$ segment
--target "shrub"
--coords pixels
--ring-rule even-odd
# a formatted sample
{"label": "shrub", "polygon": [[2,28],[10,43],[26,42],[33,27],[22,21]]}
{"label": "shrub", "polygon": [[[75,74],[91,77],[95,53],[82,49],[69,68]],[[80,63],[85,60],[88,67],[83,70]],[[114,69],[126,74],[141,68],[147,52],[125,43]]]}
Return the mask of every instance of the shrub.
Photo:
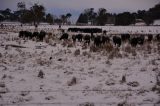
{"label": "shrub", "polygon": [[44,74],[42,70],[40,70],[38,76],[40,78],[44,78]]}
{"label": "shrub", "polygon": [[80,55],[80,50],[78,48],[74,53],[75,57],[76,56]]}
{"label": "shrub", "polygon": [[71,86],[76,84],[77,82],[77,78],[75,77],[73,77],[69,83],[68,81],[68,86]]}

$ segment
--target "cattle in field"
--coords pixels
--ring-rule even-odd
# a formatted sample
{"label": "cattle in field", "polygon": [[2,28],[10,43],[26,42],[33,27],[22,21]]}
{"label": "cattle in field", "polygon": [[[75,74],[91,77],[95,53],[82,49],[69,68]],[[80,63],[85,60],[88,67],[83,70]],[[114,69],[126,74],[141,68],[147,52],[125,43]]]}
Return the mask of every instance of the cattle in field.
{"label": "cattle in field", "polygon": [[1,23],[1,29],[5,28],[4,27],[3,23],[2,25]]}
{"label": "cattle in field", "polygon": [[102,29],[98,28],[68,28],[68,31],[71,32],[75,32],[88,33],[102,33]]}
{"label": "cattle in field", "polygon": [[46,32],[42,30],[42,32],[41,30],[38,37],[40,41],[44,41],[42,40],[45,38],[46,34]]}
{"label": "cattle in field", "polygon": [[103,35],[106,35],[107,33],[107,31],[105,29],[103,32]]}
{"label": "cattle in field", "polygon": [[130,39],[130,43],[132,47],[136,47],[139,43],[139,45],[143,45],[145,40],[145,36],[143,35],[139,35],[141,36],[135,37]]}
{"label": "cattle in field", "polygon": [[31,39],[32,39],[32,32],[26,31],[26,38]]}
{"label": "cattle in field", "polygon": [[46,33],[47,32],[43,31],[39,32],[41,33],[37,32],[33,32],[33,33],[29,31],[20,31],[19,33],[19,37],[22,38],[26,38],[31,39],[35,38],[41,41],[43,41],[44,37],[45,39]]}
{"label": "cattle in field", "polygon": [[69,35],[67,34],[69,33],[65,33],[61,35],[63,36],[60,37],[60,40],[67,40]]}
{"label": "cattle in field", "polygon": [[34,37],[32,38],[37,38],[39,36],[39,32],[33,32],[32,36]]}
{"label": "cattle in field", "polygon": [[91,39],[93,42],[95,37],[92,31],[91,33]]}
{"label": "cattle in field", "polygon": [[110,38],[107,36],[102,36],[101,39],[101,41],[103,45],[110,42]]}
{"label": "cattle in field", "polygon": [[156,40],[159,41],[160,41],[160,34],[157,34],[156,36]]}
{"label": "cattle in field", "polygon": [[101,42],[102,44],[101,39],[101,35],[100,37],[99,35],[95,37],[94,40],[94,45],[98,47],[101,46]]}
{"label": "cattle in field", "polygon": [[83,39],[84,39],[84,43],[87,43],[89,46],[90,43],[90,39],[92,38],[88,35],[85,35]]}
{"label": "cattle in field", "polygon": [[76,41],[76,35],[72,35],[72,39],[75,44]]}
{"label": "cattle in field", "polygon": [[125,41],[130,39],[130,35],[128,34],[121,34],[121,37],[122,41]]}
{"label": "cattle in field", "polygon": [[136,42],[140,45],[143,45],[145,40],[144,35],[140,35],[142,36],[137,37],[138,42]]}
{"label": "cattle in field", "polygon": [[76,40],[77,38],[79,42],[82,42],[83,36],[82,34],[77,34],[76,36]]}
{"label": "cattle in field", "polygon": [[153,39],[153,36],[154,35],[151,34],[147,35],[148,39],[147,39],[150,43]]}
{"label": "cattle in field", "polygon": [[139,38],[135,37],[130,39],[130,43],[132,47],[136,47],[138,43],[138,39]]}
{"label": "cattle in field", "polygon": [[20,31],[19,33],[19,37],[22,38],[27,38],[31,39],[32,37],[32,33],[28,31]]}
{"label": "cattle in field", "polygon": [[121,42],[122,42],[120,37],[114,36],[113,37],[113,42],[115,45],[116,46],[120,47],[121,46]]}
{"label": "cattle in field", "polygon": [[25,37],[25,32],[24,31],[20,31],[19,34],[20,39],[21,38]]}

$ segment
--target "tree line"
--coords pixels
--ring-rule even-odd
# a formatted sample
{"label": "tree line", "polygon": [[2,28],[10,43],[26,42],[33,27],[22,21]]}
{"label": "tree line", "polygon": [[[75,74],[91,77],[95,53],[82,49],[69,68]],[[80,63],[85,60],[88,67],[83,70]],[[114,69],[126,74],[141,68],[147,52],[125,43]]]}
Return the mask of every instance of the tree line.
{"label": "tree line", "polygon": [[[94,25],[102,25],[102,26],[107,24],[120,25],[128,25],[135,24],[137,19],[141,19],[148,25],[152,24],[154,20],[159,19],[160,19],[160,3],[154,6],[154,7],[147,10],[138,10],[138,11],[133,13],[127,12],[116,14],[109,13],[105,8],[99,8],[97,12],[95,12],[94,8],[90,8],[86,9],[80,14],[76,23],[78,25],[89,25],[87,24]],[[26,2],[20,2],[18,3],[17,4],[17,11],[13,11],[13,12],[8,8],[4,10],[0,10],[0,21],[8,20],[11,21],[18,21],[25,24],[26,23],[37,25],[41,22],[46,22],[50,24],[67,24],[67,25],[71,24],[70,19],[70,18],[72,15],[71,13],[63,14],[60,16],[59,17],[46,12],[45,7],[36,3],[34,5],[27,9],[25,3]]]}
{"label": "tree line", "polygon": [[46,13],[45,7],[42,5],[36,3],[28,9],[26,7],[25,2],[21,2],[17,3],[17,11],[13,11],[13,12],[8,8],[4,10],[0,10],[0,21],[6,21],[4,20],[14,21],[18,21],[24,24],[27,23],[28,23],[32,24],[37,25],[41,22],[46,22],[50,24],[55,24],[53,23],[60,24],[70,24],[71,22],[70,23],[70,18],[72,15],[71,13],[63,14],[59,17],[56,16],[51,14],[52,13]]}
{"label": "tree line", "polygon": [[160,3],[154,6],[155,7],[148,9],[150,10],[138,10],[138,11],[133,13],[127,12],[120,13],[118,14],[114,14],[108,13],[108,11],[104,8],[99,8],[97,12],[94,11],[94,8],[89,8],[84,10],[80,15],[76,23],[79,25],[88,25],[86,24],[95,25],[102,25],[102,26],[108,23],[111,23],[115,25],[129,25],[134,24],[136,23],[136,19],[140,19],[144,21],[147,24],[145,25],[149,25],[152,24],[154,20],[159,19],[160,19]]}

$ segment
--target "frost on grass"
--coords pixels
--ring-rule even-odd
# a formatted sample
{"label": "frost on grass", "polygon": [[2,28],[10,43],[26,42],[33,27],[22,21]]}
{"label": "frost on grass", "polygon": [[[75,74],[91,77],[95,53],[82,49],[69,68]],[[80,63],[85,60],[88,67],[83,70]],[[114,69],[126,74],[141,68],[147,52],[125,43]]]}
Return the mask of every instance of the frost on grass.
{"label": "frost on grass", "polygon": [[103,46],[99,47],[92,45],[88,45],[78,42],[74,43],[69,41],[59,41],[58,39],[60,35],[57,31],[55,35],[48,33],[48,37],[45,38],[44,42],[38,42],[33,40],[23,39],[19,39],[17,33],[8,34],[8,32],[1,33],[0,42],[0,99],[4,103],[18,104],[31,103],[47,103],[52,102],[59,103],[63,106],[63,103],[77,103],[76,106],[100,106],[96,103],[105,103],[101,105],[112,103],[109,105],[123,106],[127,105],[131,103],[141,103],[145,102],[150,103],[159,103],[160,85],[159,73],[160,67],[160,44],[157,42],[152,42],[149,44],[145,43],[143,46],[132,47],[128,44],[124,44],[118,48],[113,45],[109,43]]}

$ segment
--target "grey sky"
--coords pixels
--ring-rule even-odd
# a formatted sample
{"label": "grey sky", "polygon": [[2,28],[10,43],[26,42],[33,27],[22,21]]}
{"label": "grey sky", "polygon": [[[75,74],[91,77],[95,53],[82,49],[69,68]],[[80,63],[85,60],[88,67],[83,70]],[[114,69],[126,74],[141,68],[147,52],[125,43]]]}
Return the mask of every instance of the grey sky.
{"label": "grey sky", "polygon": [[107,9],[108,11],[109,12],[114,13],[118,13],[126,11],[134,12],[138,10],[142,10],[144,9],[146,10],[152,7],[156,4],[160,3],[160,0],[0,0],[0,9],[4,9],[9,8],[12,10],[16,10],[17,9],[16,4],[17,6],[17,2],[24,1],[27,5],[27,7],[31,7],[34,2],[38,2],[39,4],[43,4],[48,12],[50,12],[53,14],[58,15],[63,14],[69,12],[71,12],[72,13],[74,18],[78,16],[85,8],[95,8],[95,10],[102,7]]}

